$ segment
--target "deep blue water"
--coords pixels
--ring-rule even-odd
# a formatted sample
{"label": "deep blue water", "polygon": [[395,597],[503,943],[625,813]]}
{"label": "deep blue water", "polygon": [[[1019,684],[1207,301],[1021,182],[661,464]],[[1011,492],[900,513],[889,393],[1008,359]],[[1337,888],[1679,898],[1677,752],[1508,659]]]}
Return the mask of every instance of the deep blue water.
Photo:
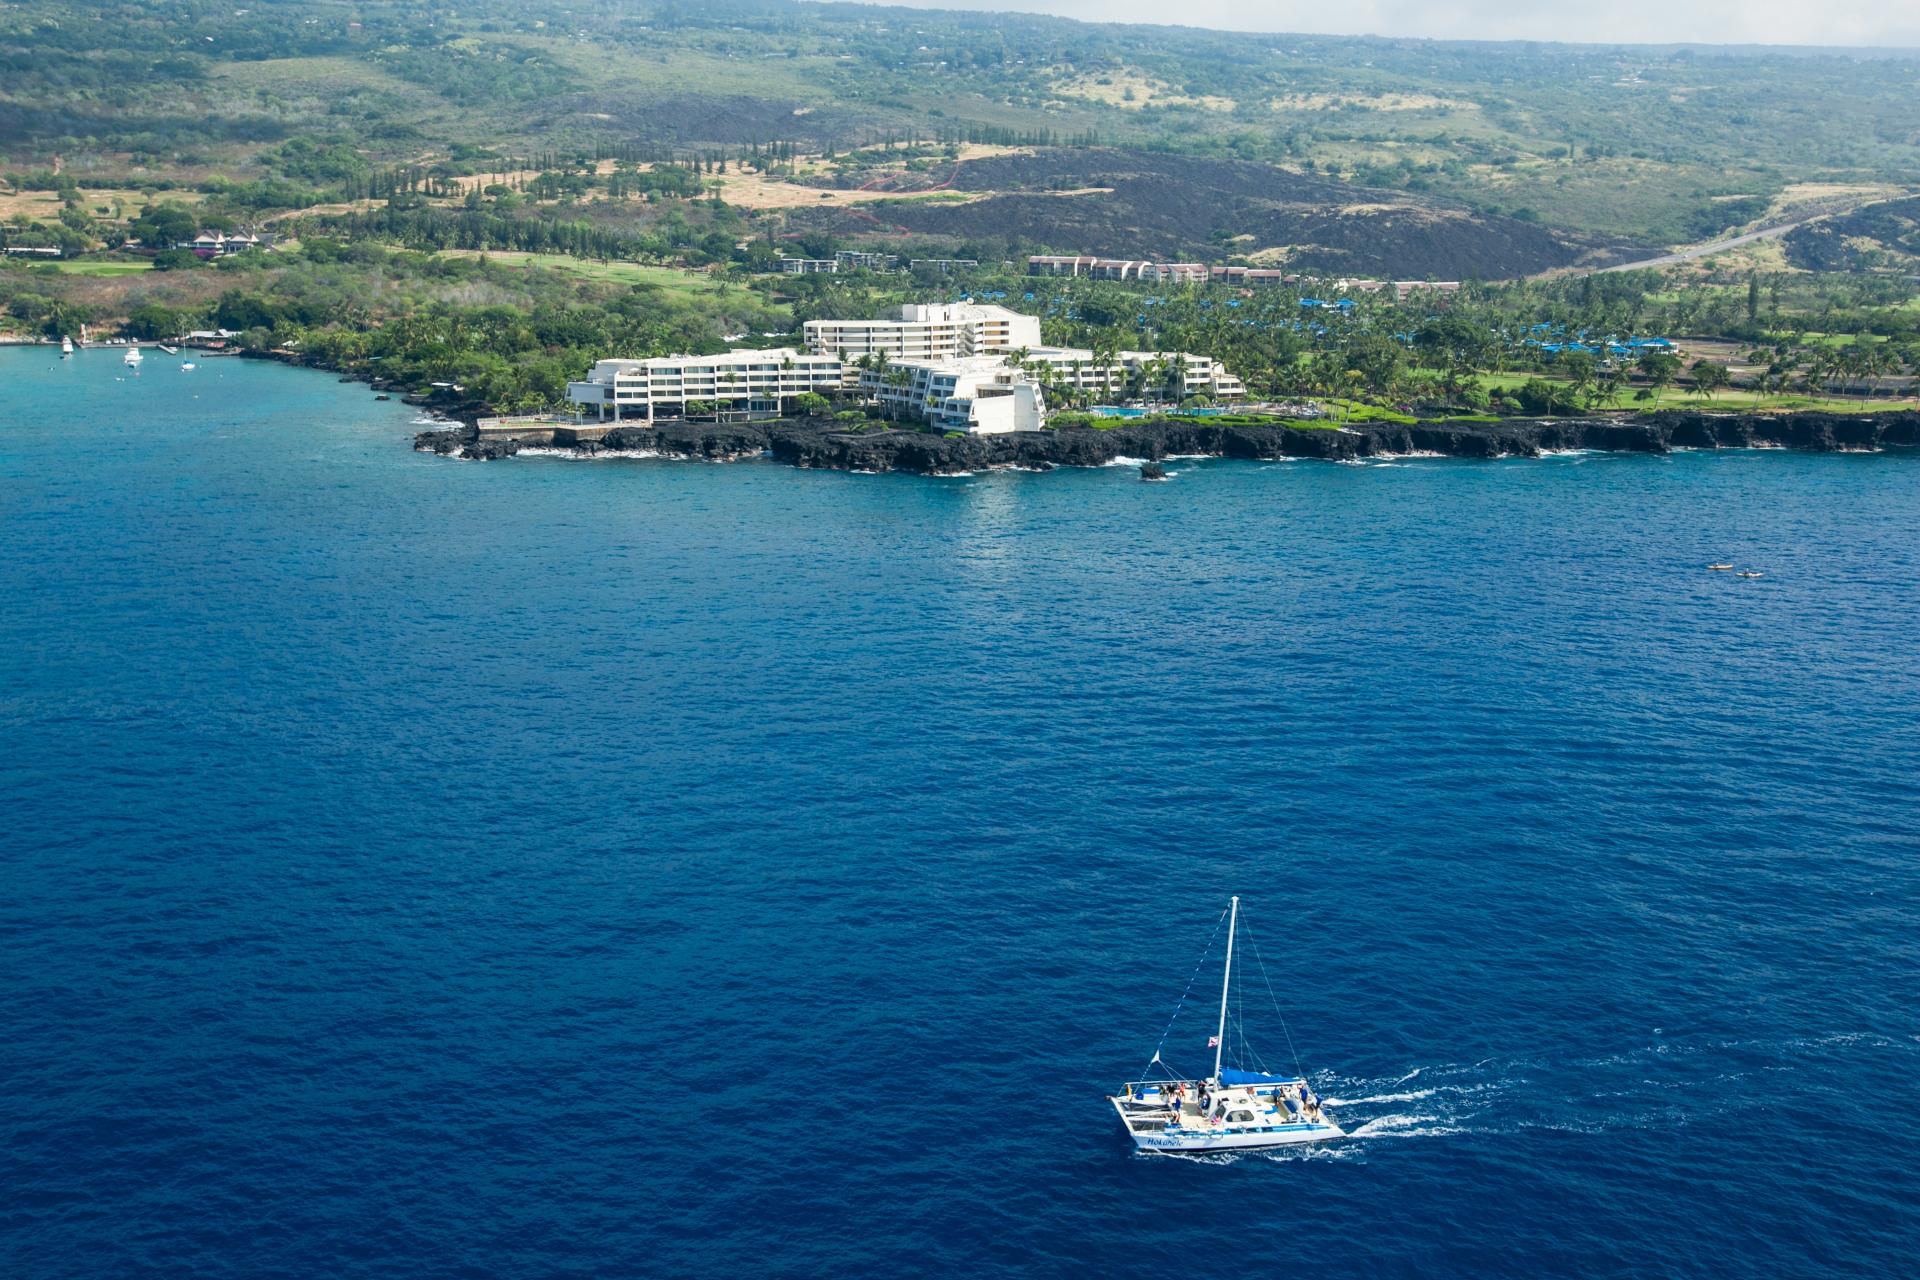
{"label": "deep blue water", "polygon": [[[323,376],[225,360],[124,378],[111,355],[0,351],[0,1275],[34,1277],[797,1275],[1911,1276],[1920,1246],[1920,786],[1920,457],[1756,453],[1367,466],[1185,462],[1164,486],[1112,469],[933,480],[650,461],[461,463],[409,452],[410,411]],[[1209,1163],[1133,1155],[1100,1095],[1140,1069],[1231,892],[1239,892],[1304,1065],[1357,1138],[1309,1153]],[[1245,1019],[1270,1061],[1290,1057],[1256,987]],[[1175,1029],[1175,1065],[1203,1065],[1205,1012]],[[1722,556],[1767,571],[1758,582],[1703,571]]]}

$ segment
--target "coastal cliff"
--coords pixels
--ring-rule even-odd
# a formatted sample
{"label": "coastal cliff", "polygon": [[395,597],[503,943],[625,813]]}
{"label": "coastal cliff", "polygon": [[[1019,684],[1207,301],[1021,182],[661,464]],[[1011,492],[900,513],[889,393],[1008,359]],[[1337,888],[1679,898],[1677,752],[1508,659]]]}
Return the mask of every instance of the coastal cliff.
{"label": "coastal cliff", "polygon": [[766,455],[795,467],[947,474],[1008,467],[1101,466],[1123,459],[1157,460],[1172,456],[1198,455],[1257,460],[1292,458],[1351,461],[1388,456],[1422,455],[1467,458],[1536,457],[1549,452],[1575,450],[1661,454],[1677,449],[1776,447],[1818,452],[1863,451],[1920,444],[1920,412],[1750,414],[1672,410],[1637,416],[1505,420],[1484,422],[1359,423],[1340,427],[1212,423],[1202,419],[1142,419],[1103,430],[1081,428],[996,435],[947,436],[910,430],[846,431],[829,422],[805,420],[721,425],[676,423],[612,428],[597,440],[566,443],[481,436],[472,426],[424,431],[415,436],[416,449],[476,459],[501,458],[535,447],[585,456],[627,453],[719,461]]}

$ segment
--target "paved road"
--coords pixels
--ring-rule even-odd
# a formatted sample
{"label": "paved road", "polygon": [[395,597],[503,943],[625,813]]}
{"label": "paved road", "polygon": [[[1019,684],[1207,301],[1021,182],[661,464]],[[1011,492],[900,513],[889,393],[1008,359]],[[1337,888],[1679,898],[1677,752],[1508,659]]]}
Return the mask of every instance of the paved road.
{"label": "paved road", "polygon": [[1661,256],[1633,262],[1617,264],[1597,269],[1602,273],[1664,267],[1704,257],[1764,239],[1780,236],[1812,220],[1808,217],[1792,222],[1747,233],[1719,241],[1689,247]]}
{"label": "paved road", "polygon": [[1816,220],[1843,215],[1872,204],[1902,197],[1898,195],[1876,194],[1870,197],[1850,199],[1831,204],[1810,206],[1793,221],[1704,244],[1688,247],[1648,259],[1599,268],[1600,273],[1663,267],[1701,258],[1764,239],[1777,237]]}

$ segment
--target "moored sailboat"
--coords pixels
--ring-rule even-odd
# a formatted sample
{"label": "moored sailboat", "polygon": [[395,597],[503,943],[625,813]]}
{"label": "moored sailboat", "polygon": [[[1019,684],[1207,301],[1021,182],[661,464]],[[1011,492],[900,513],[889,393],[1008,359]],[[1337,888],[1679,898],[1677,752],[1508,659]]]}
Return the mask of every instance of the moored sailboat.
{"label": "moored sailboat", "polygon": [[[1202,1079],[1168,1077],[1128,1082],[1121,1093],[1108,1098],[1139,1149],[1173,1153],[1202,1153],[1266,1148],[1318,1142],[1346,1136],[1301,1074],[1284,1075],[1226,1065],[1235,934],[1238,928],[1239,898],[1234,896],[1228,910],[1228,929],[1217,1030],[1207,1045],[1215,1051],[1212,1075]],[[1165,1032],[1148,1068],[1167,1066],[1161,1055],[1167,1038]]]}

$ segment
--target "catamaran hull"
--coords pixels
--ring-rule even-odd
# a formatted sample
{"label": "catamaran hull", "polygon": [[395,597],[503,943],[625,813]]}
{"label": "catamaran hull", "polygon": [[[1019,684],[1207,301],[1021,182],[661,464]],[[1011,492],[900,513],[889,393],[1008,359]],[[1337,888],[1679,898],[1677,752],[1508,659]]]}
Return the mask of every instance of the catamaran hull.
{"label": "catamaran hull", "polygon": [[1163,1132],[1137,1133],[1130,1135],[1141,1150],[1174,1153],[1200,1153],[1247,1150],[1307,1144],[1344,1137],[1346,1133],[1337,1126],[1328,1124],[1299,1124],[1279,1126],[1260,1132],[1171,1134]]}

